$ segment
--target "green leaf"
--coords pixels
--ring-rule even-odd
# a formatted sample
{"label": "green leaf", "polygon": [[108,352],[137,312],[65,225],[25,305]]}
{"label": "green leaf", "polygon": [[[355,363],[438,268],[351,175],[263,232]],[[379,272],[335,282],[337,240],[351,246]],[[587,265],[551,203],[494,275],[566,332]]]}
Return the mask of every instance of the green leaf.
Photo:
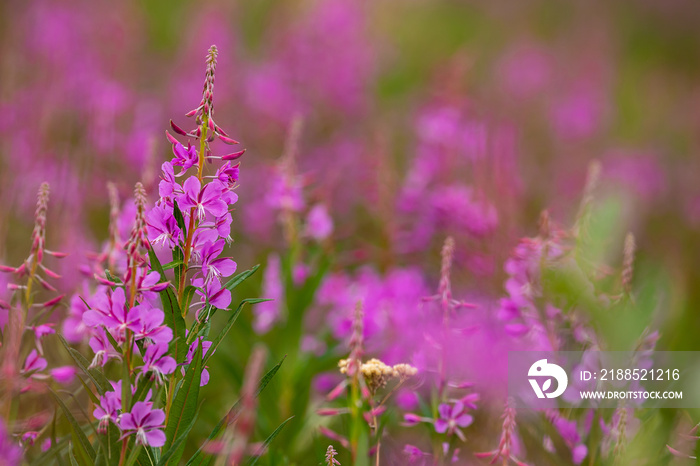
{"label": "green leaf", "polygon": [[93,448],[82,429],[78,423],[59,396],[49,387],[49,391],[63,412],[69,423],[71,428],[71,433],[74,439],[74,442],[77,442],[79,447],[79,453],[84,460],[89,464],[94,464],[96,454]]}
{"label": "green leaf", "polygon": [[91,390],[83,379],[83,378],[78,375],[78,378],[89,397],[93,403],[98,404],[99,404],[99,400],[95,394]]}
{"label": "green leaf", "polygon": [[275,365],[272,369],[265,374],[259,383],[259,387],[255,394],[256,398],[260,394],[274,377],[279,370],[282,364],[287,356],[285,355],[280,361],[279,363]]}
{"label": "green leaf", "polygon": [[70,347],[62,335],[58,334],[57,335],[60,341],[76,364],[94,384],[99,394],[102,395],[107,391],[112,389],[111,383],[107,379],[102,372],[96,369],[89,369],[89,362],[77,351]]}
{"label": "green leaf", "polygon": [[72,443],[69,447],[69,455],[70,461],[72,466],[79,466],[77,461],[73,453],[73,448]]}
{"label": "green leaf", "polygon": [[[199,414],[199,408],[189,424],[173,443],[169,450],[163,455],[158,463],[158,466],[165,466],[168,462],[172,456],[176,454],[187,438],[187,437],[194,426]],[[180,457],[182,454],[180,452]]]}
{"label": "green leaf", "polygon": [[179,266],[175,267],[174,272],[175,284],[179,284],[181,276],[184,272],[184,254],[181,248],[179,246],[172,249],[172,260],[175,262],[180,262]]}
{"label": "green leaf", "polygon": [[225,288],[231,291],[252,275],[257,271],[260,266],[259,264],[254,266],[250,269],[243,272],[235,276],[231,279],[225,284]]}
{"label": "green leaf", "polygon": [[191,285],[187,285],[189,286],[186,286],[183,294],[183,299],[181,304],[181,308],[185,310],[189,310],[190,305],[194,295],[197,288]]}
{"label": "green leaf", "polygon": [[125,463],[126,466],[130,466],[134,464],[138,461],[141,465],[140,457],[143,453],[143,446],[139,444],[135,444],[132,448],[128,457]]}
{"label": "green leaf", "polygon": [[170,352],[179,364],[185,361],[188,349],[186,339],[186,324],[183,318],[175,295],[171,287],[160,293],[161,299],[164,309],[165,317],[164,321],[173,331],[174,338],[170,345]]}
{"label": "green leaf", "polygon": [[294,416],[291,416],[280,424],[268,437],[264,442],[258,453],[249,460],[248,465],[251,466],[255,465],[261,456],[263,455],[270,444],[279,433],[282,429]]}
{"label": "green leaf", "polygon": [[[240,399],[234,403],[234,404],[228,412],[217,424],[204,443],[194,454],[186,464],[186,466],[208,464],[208,460],[201,458],[197,460],[202,453],[205,445],[216,437],[224,426],[235,420],[238,414],[237,411]],[[264,375],[258,385],[258,389],[255,394],[256,398],[262,392],[279,370],[287,355],[284,356],[280,362]]]}
{"label": "green leaf", "polygon": [[243,307],[246,303],[254,304],[266,301],[270,301],[270,299],[248,298],[242,301],[234,312],[230,316],[225,326],[213,341],[204,359],[204,363],[205,365],[228,333],[234,324],[241,312]]}
{"label": "green leaf", "polygon": [[[197,413],[197,404],[201,378],[201,374],[203,367],[202,347],[201,340],[193,357],[193,361],[188,367],[181,385],[177,391],[169,412],[165,433],[167,438],[164,448],[167,452],[173,445],[173,442],[184,432],[195,417]],[[169,462],[164,463],[177,465],[184,452],[184,443],[171,455]]]}
{"label": "green leaf", "polygon": [[105,275],[105,278],[111,282],[118,284],[122,284],[122,280],[118,277],[112,275],[109,269],[105,269],[104,271]]}
{"label": "green leaf", "polygon": [[172,261],[162,266],[163,271],[173,269],[183,264],[183,261]]}
{"label": "green leaf", "polygon": [[183,214],[179,208],[178,204],[176,200],[173,201],[174,209],[174,217],[178,226],[184,234],[186,232],[186,228]]}
{"label": "green leaf", "polygon": [[102,327],[108,340],[112,346],[119,354],[123,354],[121,347],[116,341],[109,331],[106,326],[103,325]]}

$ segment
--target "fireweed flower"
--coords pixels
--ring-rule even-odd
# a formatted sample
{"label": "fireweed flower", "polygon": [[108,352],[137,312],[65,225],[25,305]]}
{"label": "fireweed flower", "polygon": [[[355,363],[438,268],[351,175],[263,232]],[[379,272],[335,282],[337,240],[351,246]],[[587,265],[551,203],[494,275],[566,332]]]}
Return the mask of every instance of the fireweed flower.
{"label": "fireweed flower", "polygon": [[182,167],[182,173],[186,172],[189,168],[198,164],[199,156],[195,148],[188,142],[187,149],[180,142],[175,142],[173,145],[173,151],[175,158],[171,165]]}
{"label": "fireweed flower", "polygon": [[156,206],[147,214],[148,224],[148,235],[149,241],[153,244],[162,244],[166,247],[172,249],[177,246],[180,234],[180,230],[171,209],[169,209],[165,206]]}
{"label": "fireweed flower", "polygon": [[200,306],[196,313],[196,317],[199,318],[199,314],[204,308],[207,303],[212,306],[219,309],[228,309],[231,303],[231,292],[226,288],[222,286],[220,282],[216,280],[212,280],[207,283],[206,284],[202,278],[196,278],[192,280],[192,285],[196,287],[195,293],[201,298],[198,302],[191,304],[194,306]]}
{"label": "fireweed flower", "polygon": [[95,334],[89,339],[89,345],[95,354],[89,368],[94,368],[98,366],[104,367],[109,360],[113,358],[121,359],[120,354],[113,348],[106,335],[104,330],[101,328],[95,328]]}
{"label": "fireweed flower", "polygon": [[43,353],[43,349],[41,341],[44,336],[55,333],[55,330],[53,328],[53,324],[40,324],[42,325],[28,327],[27,329],[33,331],[35,338],[35,343],[37,348],[42,355]]}
{"label": "fireweed flower", "polygon": [[516,429],[516,412],[513,406],[515,400],[509,399],[506,403],[505,409],[502,417],[503,421],[501,437],[498,447],[494,450],[488,452],[474,453],[477,458],[491,458],[489,462],[493,463],[500,459],[505,466],[511,461],[518,466],[529,466],[521,461],[515,456],[519,454],[520,448],[520,444]]}
{"label": "fireweed flower", "polygon": [[157,344],[162,343],[168,344],[173,338],[172,329],[163,323],[164,319],[164,314],[162,310],[155,308],[148,309],[145,305],[142,305],[144,308],[138,323],[139,327],[132,327],[135,333],[134,335],[136,340],[147,339]]}
{"label": "fireweed flower", "polygon": [[[202,349],[202,358],[205,358],[212,344],[212,341],[204,341],[203,337],[199,337],[199,338],[192,342],[189,346],[185,361],[183,365],[187,365],[191,364],[194,358],[194,355],[197,350],[198,346],[201,341]],[[200,382],[200,386],[204,386],[208,384],[209,378],[208,366],[205,366],[202,370],[201,378]],[[182,373],[184,376],[185,372],[184,366],[182,369]]]}
{"label": "fireweed flower", "polygon": [[129,309],[126,303],[125,291],[121,288],[116,288],[107,300],[99,310],[89,310],[83,314],[83,320],[86,325],[93,327],[104,326],[111,330],[115,331],[117,341],[121,342],[125,341],[126,329],[137,331],[142,327],[141,322],[141,317],[144,307],[139,305]]}
{"label": "fireweed flower", "polygon": [[217,217],[225,215],[228,211],[228,205],[220,198],[224,187],[218,180],[213,181],[202,188],[200,180],[193,176],[187,179],[183,185],[183,192],[177,199],[179,207],[184,211],[188,209],[194,209],[196,217],[200,221],[204,219],[207,213]]}
{"label": "fireweed flower", "polygon": [[341,466],[341,463],[334,457],[338,454],[337,452],[332,445],[329,445],[327,449],[325,457],[326,465],[327,466]]}
{"label": "fireweed flower", "polygon": [[36,349],[33,349],[27,357],[25,361],[24,367],[22,373],[26,375],[30,375],[36,372],[43,371],[48,365],[46,360],[40,356]]}
{"label": "fireweed flower", "polygon": [[135,434],[137,444],[145,445],[155,447],[161,447],[165,444],[166,438],[165,433],[161,430],[164,426],[165,414],[162,409],[152,409],[152,403],[142,402],[135,402],[131,412],[123,413],[119,421],[119,425],[125,436]]}
{"label": "fireweed flower", "polygon": [[164,381],[164,376],[173,373],[176,367],[176,361],[171,357],[166,355],[168,348],[168,343],[158,343],[148,346],[146,349],[143,358],[144,365],[140,367],[142,375],[147,376],[150,374],[151,378],[155,379],[158,384],[162,385]]}
{"label": "fireweed flower", "polygon": [[473,417],[467,413],[464,405],[461,401],[457,401],[452,405],[444,403],[440,405],[438,409],[440,417],[434,423],[436,432],[441,433],[446,433],[450,435],[456,434],[462,441],[467,441],[460,427],[465,428],[469,426],[473,421]]}
{"label": "fireweed flower", "polygon": [[200,250],[201,258],[201,274],[203,275],[205,283],[214,280],[220,281],[222,277],[228,277],[236,271],[237,265],[231,258],[219,258],[224,249],[225,243],[224,239],[211,243],[205,243]]}
{"label": "fireweed flower", "polygon": [[284,286],[281,275],[282,275],[280,257],[276,254],[269,254],[263,277],[263,295],[271,299],[271,301],[265,301],[256,306],[253,325],[254,330],[259,334],[267,333],[281,316],[282,312],[281,308],[284,302]]}
{"label": "fireweed flower", "polygon": [[61,366],[49,370],[49,373],[54,380],[59,383],[65,385],[72,383],[75,377],[77,370],[74,366]]}
{"label": "fireweed flower", "polygon": [[306,235],[315,240],[320,241],[324,240],[332,234],[333,230],[333,222],[326,208],[323,204],[318,204],[313,206],[307,215],[306,222],[306,227],[305,231]]}
{"label": "fireweed flower", "polygon": [[22,450],[14,440],[9,436],[5,425],[2,418],[0,418],[0,464],[5,464],[9,465],[20,464],[22,456]]}
{"label": "fireweed flower", "polygon": [[182,186],[177,181],[174,172],[173,164],[170,162],[164,162],[161,167],[162,172],[161,175],[161,180],[159,183],[159,193],[160,199],[158,202],[159,205],[164,205],[170,207],[172,213],[174,196],[183,192]]}
{"label": "fireweed flower", "polygon": [[121,391],[108,391],[100,398],[99,403],[93,411],[93,416],[99,421],[98,428],[98,432],[101,434],[106,434],[108,427],[110,421],[118,426],[119,420],[119,412],[122,408],[121,395]]}

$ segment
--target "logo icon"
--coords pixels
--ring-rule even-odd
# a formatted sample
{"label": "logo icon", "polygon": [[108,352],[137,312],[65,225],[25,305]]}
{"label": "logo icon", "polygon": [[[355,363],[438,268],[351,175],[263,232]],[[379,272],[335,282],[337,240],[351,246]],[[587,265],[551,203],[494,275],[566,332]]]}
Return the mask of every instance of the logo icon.
{"label": "logo icon", "polygon": [[[563,368],[556,364],[547,362],[547,359],[541,359],[532,364],[528,372],[528,377],[536,377],[528,379],[537,397],[541,399],[545,398],[555,398],[561,396],[567,388],[568,382],[568,377]],[[553,378],[557,381],[557,385],[556,390],[550,392]],[[537,378],[546,378],[541,387]]]}

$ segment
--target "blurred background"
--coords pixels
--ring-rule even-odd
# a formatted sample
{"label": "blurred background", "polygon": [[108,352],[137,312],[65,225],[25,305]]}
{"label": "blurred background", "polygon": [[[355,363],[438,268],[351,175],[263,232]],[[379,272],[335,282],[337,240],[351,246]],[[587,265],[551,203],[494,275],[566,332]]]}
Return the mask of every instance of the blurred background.
{"label": "blurred background", "polygon": [[[170,120],[189,128],[184,114],[199,103],[204,75],[204,56],[211,43],[219,47],[215,94],[216,121],[245,147],[229,252],[241,271],[262,263],[256,275],[237,291],[237,297],[268,296],[277,300],[247,309],[211,364],[212,382],[204,389],[205,404],[196,428],[203,439],[239,393],[244,365],[255,341],[266,344],[270,365],[287,356],[280,376],[260,398],[257,438],[262,439],[290,414],[296,416],[275,441],[265,464],[319,464],[329,441],[318,434],[317,425],[329,422],[313,413],[338,380],[337,360],[346,356],[355,300],[365,300],[366,355],[427,367],[415,343],[422,337],[423,297],[435,294],[440,276],[440,249],[447,236],[455,237],[452,295],[478,305],[466,313],[459,344],[453,348],[453,370],[476,383],[483,400],[462,452],[486,451],[498,444],[506,350],[529,345],[513,341],[497,316],[499,299],[506,295],[504,264],[522,237],[537,237],[541,212],[547,209],[551,224],[567,230],[577,222],[586,199],[586,181],[595,172],[595,211],[590,262],[603,277],[622,266],[624,236],[631,231],[638,245],[633,274],[639,310],[605,322],[609,349],[624,349],[647,328],[660,331],[659,350],[699,350],[700,308],[700,156],[700,4],[692,0],[579,1],[523,0],[517,2],[448,0],[165,1],[3,0],[0,4],[0,260],[18,264],[27,254],[37,188],[43,180],[51,184],[47,243],[72,255],[61,263],[61,289],[71,293],[83,286],[89,251],[99,251],[109,232],[110,205],[107,182],[115,182],[122,204],[123,227],[128,233],[134,213],[130,197],[135,182],[142,181],[152,202],[156,199],[160,164],[172,156],[164,134]],[[674,427],[687,414],[665,411],[644,451],[656,465],[670,461],[663,444],[673,443]],[[399,452],[414,433],[396,422],[386,450]],[[416,408],[411,391],[396,400],[400,407]],[[463,453],[459,464],[481,464],[469,453]],[[582,312],[594,325],[598,314]]]}

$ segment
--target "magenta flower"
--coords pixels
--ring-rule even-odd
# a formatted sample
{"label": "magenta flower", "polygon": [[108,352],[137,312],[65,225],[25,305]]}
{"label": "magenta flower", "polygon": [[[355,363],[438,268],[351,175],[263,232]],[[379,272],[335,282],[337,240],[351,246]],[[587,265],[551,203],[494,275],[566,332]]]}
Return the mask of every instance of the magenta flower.
{"label": "magenta flower", "polygon": [[173,337],[172,329],[164,324],[163,326],[164,316],[163,311],[157,308],[144,309],[144,310],[139,321],[141,327],[134,331],[136,340],[147,338],[156,343],[169,343]]}
{"label": "magenta flower", "polygon": [[21,437],[21,440],[24,445],[33,446],[35,442],[39,435],[39,431],[27,431],[29,432],[25,432]]}
{"label": "magenta flower", "polygon": [[[191,281],[193,286],[197,287],[195,293],[202,298],[197,304],[203,306],[207,303],[218,309],[228,309],[231,303],[231,293],[227,288],[223,287],[218,280],[212,280],[207,283],[206,284],[202,278],[196,278]],[[199,309],[196,313],[198,318]]]}
{"label": "magenta flower", "polygon": [[317,204],[308,213],[306,221],[306,235],[318,241],[321,241],[329,237],[333,231],[333,222],[325,206],[321,204]]}
{"label": "magenta flower", "polygon": [[53,328],[53,324],[41,324],[43,325],[33,326],[28,328],[33,331],[35,335],[35,340],[36,346],[39,351],[43,353],[43,349],[41,339],[46,335],[53,334],[56,332]]}
{"label": "magenta flower", "polygon": [[172,198],[173,194],[182,192],[182,187],[177,183],[173,166],[170,162],[164,162],[161,167],[162,171],[161,180],[159,183],[159,195],[162,200],[169,201],[168,204],[172,208]]}
{"label": "magenta flower", "polygon": [[216,172],[216,179],[217,179],[226,186],[231,187],[235,184],[239,177],[240,171],[240,164],[233,165],[229,162],[227,162],[219,168]]}
{"label": "magenta flower", "polygon": [[164,426],[165,414],[161,409],[152,410],[152,403],[142,402],[136,402],[130,413],[126,413],[122,414],[119,424],[125,435],[136,434],[136,444],[146,445],[154,447],[161,447],[165,444],[166,438],[165,433],[161,430]]}
{"label": "magenta flower", "polygon": [[106,434],[110,420],[111,421],[118,425],[119,411],[122,405],[120,392],[115,391],[111,391],[105,393],[100,399],[99,403],[93,411],[93,416],[99,420],[98,428],[98,432],[102,434]]}
{"label": "magenta flower", "polygon": [[125,293],[123,288],[117,288],[107,300],[107,302],[100,303],[95,309],[86,311],[83,315],[83,322],[87,325],[93,327],[106,326],[108,329],[117,331],[117,341],[123,341],[125,337],[126,328],[137,332],[141,327],[140,317],[146,306],[139,305],[127,310]]}
{"label": "magenta flower", "polygon": [[284,304],[284,286],[282,279],[281,263],[278,255],[274,254],[270,254],[264,273],[263,280],[263,295],[272,300],[263,302],[256,306],[253,325],[254,330],[259,334],[263,334],[268,332],[279,318],[282,312],[281,306]]}
{"label": "magenta flower", "polygon": [[70,384],[74,380],[77,369],[72,366],[61,366],[49,370],[50,375],[59,383],[65,385]]}
{"label": "magenta flower", "polygon": [[[204,358],[212,345],[212,341],[204,341],[202,337],[198,337],[189,347],[188,352],[186,356],[186,360],[184,365],[188,365],[192,363],[193,359],[199,343],[197,342],[202,341],[202,357]],[[202,371],[200,383],[200,386],[204,386],[207,385],[210,377],[207,367],[205,366]],[[183,376],[185,372],[184,366],[182,369]]]}
{"label": "magenta flower", "polygon": [[176,361],[171,357],[166,355],[168,348],[168,343],[158,343],[149,346],[146,349],[143,359],[144,365],[140,367],[142,375],[151,374],[158,384],[163,384],[165,375],[173,373],[176,367]]}
{"label": "magenta flower", "polygon": [[120,358],[119,354],[112,346],[108,340],[104,330],[101,328],[97,328],[95,335],[90,338],[89,345],[95,353],[95,355],[90,365],[90,369],[99,366],[105,367],[103,366],[112,358]]}
{"label": "magenta flower", "polygon": [[153,208],[147,215],[148,235],[148,239],[154,244],[162,244],[169,249],[173,249],[178,243],[180,231],[171,209],[164,205],[160,205]]}
{"label": "magenta flower", "polygon": [[0,457],[5,463],[3,464],[21,464],[22,450],[14,440],[9,436],[3,420],[0,417]]}
{"label": "magenta flower", "polygon": [[47,365],[47,361],[39,355],[36,349],[33,349],[27,357],[25,361],[23,372],[21,373],[28,374],[46,369]]}
{"label": "magenta flower", "polygon": [[200,251],[201,255],[201,272],[204,277],[204,281],[208,282],[213,279],[220,281],[222,277],[228,277],[236,271],[237,265],[231,258],[219,258],[224,248],[225,240],[219,240],[215,242],[205,244]]}
{"label": "magenta flower", "polygon": [[473,417],[466,413],[464,405],[461,401],[456,401],[452,407],[451,405],[445,403],[441,404],[438,409],[440,416],[441,417],[434,422],[436,432],[441,433],[447,432],[449,436],[456,433],[461,440],[465,441],[464,435],[458,427],[466,428],[473,422]]}
{"label": "magenta flower", "polygon": [[183,172],[195,165],[198,164],[199,157],[197,152],[195,148],[189,142],[186,149],[181,143],[177,142],[173,144],[173,151],[175,158],[172,163],[172,165],[177,166],[181,166]]}
{"label": "magenta flower", "polygon": [[194,207],[198,220],[203,220],[207,212],[217,218],[224,215],[228,212],[228,206],[221,198],[221,194],[223,190],[223,186],[220,182],[216,180],[206,185],[202,189],[200,181],[196,177],[192,176],[185,181],[183,185],[183,194],[178,197],[178,205],[183,212]]}

